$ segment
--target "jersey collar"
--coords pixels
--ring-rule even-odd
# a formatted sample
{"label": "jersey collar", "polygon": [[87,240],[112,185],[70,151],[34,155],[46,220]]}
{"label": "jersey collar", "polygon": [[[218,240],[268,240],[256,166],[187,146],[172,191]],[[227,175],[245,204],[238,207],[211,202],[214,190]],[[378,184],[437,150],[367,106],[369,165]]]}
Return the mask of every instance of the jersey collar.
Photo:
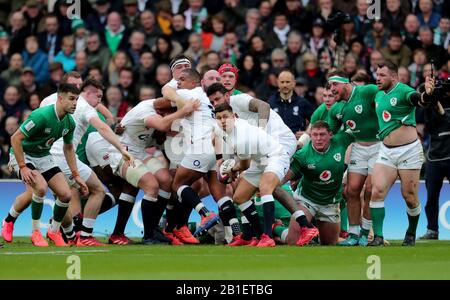
{"label": "jersey collar", "polygon": [[56,117],[59,123],[61,121],[58,116],[56,109],[56,103],[52,106],[54,106],[54,112]]}
{"label": "jersey collar", "polygon": [[317,153],[323,155],[325,155],[329,150],[331,146],[331,141],[330,139],[330,143],[328,147],[325,151],[321,152],[317,150],[316,150],[312,143],[311,144],[312,149]]}
{"label": "jersey collar", "polygon": [[396,85],[393,87],[387,92],[385,92],[386,95],[390,94],[395,88],[396,90],[396,88],[400,83],[400,81],[398,81]]}

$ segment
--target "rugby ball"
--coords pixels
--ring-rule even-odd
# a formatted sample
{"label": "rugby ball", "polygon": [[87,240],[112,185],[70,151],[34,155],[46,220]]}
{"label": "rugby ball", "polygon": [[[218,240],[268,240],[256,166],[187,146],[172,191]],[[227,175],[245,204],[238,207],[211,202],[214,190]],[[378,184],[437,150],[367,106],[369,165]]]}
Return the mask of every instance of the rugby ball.
{"label": "rugby ball", "polygon": [[230,170],[235,166],[236,162],[234,159],[227,159],[220,165],[219,170],[217,174],[218,178],[219,181],[224,184],[228,184],[232,182],[232,179],[230,175],[229,174]]}

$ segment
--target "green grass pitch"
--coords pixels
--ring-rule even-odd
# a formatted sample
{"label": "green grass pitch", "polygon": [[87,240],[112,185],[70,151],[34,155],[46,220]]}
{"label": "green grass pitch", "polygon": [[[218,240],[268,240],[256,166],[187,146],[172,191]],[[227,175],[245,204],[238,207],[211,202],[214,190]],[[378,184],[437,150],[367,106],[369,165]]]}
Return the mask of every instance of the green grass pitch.
{"label": "green grass pitch", "polygon": [[140,245],[72,248],[57,248],[53,246],[46,248],[39,248],[32,246],[28,238],[16,238],[12,244],[6,244],[0,251],[0,279],[67,279],[66,274],[70,266],[67,262],[68,256],[77,255],[80,259],[80,269],[81,279],[157,279],[168,280],[172,279],[187,280],[191,279],[208,280],[215,279],[219,280],[240,279],[244,280],[309,279],[367,279],[367,270],[373,264],[366,261],[370,255],[377,255],[380,259],[380,268],[381,279],[450,279],[450,241],[418,241],[415,247],[401,247],[400,241],[391,241],[391,246],[379,248],[370,248],[354,247],[350,248],[310,246],[301,248],[297,247],[280,246],[261,249],[245,247],[230,247],[209,245],[189,246],[146,246]]}

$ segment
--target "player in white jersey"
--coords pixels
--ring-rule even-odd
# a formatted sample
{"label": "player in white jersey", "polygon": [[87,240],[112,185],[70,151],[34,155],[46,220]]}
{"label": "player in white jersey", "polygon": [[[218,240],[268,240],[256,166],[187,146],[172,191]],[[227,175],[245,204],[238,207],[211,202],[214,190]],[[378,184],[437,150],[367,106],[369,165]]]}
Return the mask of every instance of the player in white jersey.
{"label": "player in white jersey", "polygon": [[[91,125],[96,128],[100,135],[118,150],[126,161],[132,161],[132,157],[123,147],[117,137],[108,125],[101,121],[94,107],[100,102],[103,94],[102,90],[103,86],[94,79],[89,78],[83,82],[81,89],[83,91],[80,95],[76,110],[73,117],[76,123],[76,127],[74,135],[74,146],[77,147],[88,126]],[[89,187],[90,194],[84,210],[82,228],[80,238],[76,244],[80,246],[96,246],[101,245],[92,235],[94,224],[102,203],[105,196],[105,190],[101,182],[92,170],[78,159],[77,164],[80,171],[80,175]],[[62,152],[60,143],[55,143],[51,150],[51,154],[62,171],[70,181],[71,174],[66,162],[61,155]],[[40,106],[50,105],[54,98],[50,96],[42,102]]]}
{"label": "player in white jersey", "polygon": [[193,112],[198,106],[198,101],[188,101],[183,108],[172,114],[162,117],[156,113],[153,104],[154,100],[146,100],[141,102],[125,115],[121,123],[123,130],[121,140],[136,159],[133,167],[127,164],[122,160],[116,150],[104,142],[98,134],[94,133],[89,136],[86,148],[88,159],[93,166],[99,166],[103,168],[109,165],[114,173],[122,178],[135,187],[141,188],[144,192],[144,197],[141,205],[144,227],[143,244],[157,244],[171,242],[158,230],[158,222],[171,195],[171,177],[167,168],[167,163],[161,154],[154,153],[150,155],[146,150],[152,139],[153,130],[169,131],[171,126],[172,122]]}
{"label": "player in white jersey", "polygon": [[[277,186],[279,186],[289,168],[290,160],[286,160],[283,147],[272,136],[268,134],[261,128],[251,125],[243,119],[236,118],[232,108],[227,102],[215,106],[215,111],[216,119],[222,130],[214,132],[216,136],[215,141],[216,149],[220,149],[225,157],[229,155],[237,156],[239,160],[230,170],[230,176],[235,179],[238,173],[243,173],[239,180],[237,187],[233,196],[234,202],[238,204],[243,214],[250,223],[254,233],[260,240],[257,247],[271,247],[275,246],[275,242],[272,238],[272,226],[274,222],[274,199],[272,194]],[[262,231],[259,222],[259,218],[254,203],[250,200],[258,189],[261,195],[261,202],[263,203],[264,219],[264,228]],[[251,163],[254,167],[250,168]]]}

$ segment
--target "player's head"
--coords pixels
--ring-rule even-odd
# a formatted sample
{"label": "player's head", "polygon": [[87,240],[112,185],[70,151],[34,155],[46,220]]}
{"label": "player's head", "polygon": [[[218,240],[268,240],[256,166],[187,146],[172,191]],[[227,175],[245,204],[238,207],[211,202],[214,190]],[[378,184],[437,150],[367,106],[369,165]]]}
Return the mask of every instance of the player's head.
{"label": "player's head", "polygon": [[232,108],[228,103],[224,102],[225,103],[218,104],[214,109],[216,121],[217,121],[219,126],[227,133],[231,132],[234,126],[235,116]]}
{"label": "player's head", "polygon": [[336,101],[336,97],[332,92],[330,83],[327,83],[324,88],[322,98],[323,96],[323,101],[325,104],[327,108],[328,111],[331,107]]}
{"label": "player's head", "polygon": [[81,88],[83,81],[80,73],[79,73],[75,71],[71,71],[63,75],[61,82],[61,84],[64,83],[72,84],[77,86],[78,89],[82,89]]}
{"label": "player's head", "polygon": [[62,105],[63,110],[67,113],[72,114],[75,112],[78,98],[80,93],[80,91],[76,85],[72,84],[65,83],[61,83],[58,88],[57,95],[58,102]]}
{"label": "player's head", "polygon": [[358,71],[351,79],[351,82],[355,85],[361,86],[359,85],[365,85],[369,83],[370,79],[368,75],[366,73]]}
{"label": "player's head", "polygon": [[216,106],[223,103],[229,103],[230,95],[230,91],[227,90],[222,83],[215,83],[213,84],[207,88],[206,93],[210,101],[213,106]]}
{"label": "player's head", "polygon": [[322,120],[319,120],[312,124],[311,129],[311,135],[310,133],[312,145],[314,149],[321,152],[326,150],[330,144],[330,141],[332,137],[332,133],[329,126],[327,122]]}
{"label": "player's head", "polygon": [[205,72],[201,81],[202,88],[203,88],[205,92],[208,88],[210,86],[215,83],[220,83],[221,81],[221,77],[218,71],[214,70],[210,70],[206,72]]}
{"label": "player's head", "polygon": [[349,89],[351,90],[350,80],[345,72],[338,70],[337,71],[331,72],[328,78],[328,83],[330,84],[332,92],[336,96],[336,100],[342,100],[346,99],[346,95],[349,94]]}
{"label": "player's head", "polygon": [[378,65],[378,67],[376,72],[377,76],[376,83],[379,90],[386,91],[390,90],[397,82],[398,80],[398,69],[397,65],[392,62],[388,60],[383,63]]}
{"label": "player's head", "polygon": [[181,73],[184,69],[191,68],[192,64],[190,60],[187,56],[183,55],[179,55],[174,58],[170,64],[170,68],[172,73],[172,77],[176,80],[178,80]]}
{"label": "player's head", "polygon": [[225,87],[228,91],[232,91],[234,89],[237,82],[238,74],[238,70],[233,64],[227,63],[223,64],[219,67],[218,71],[222,79],[222,82]]}
{"label": "player's head", "polygon": [[104,86],[98,81],[90,77],[88,77],[83,83],[81,87],[81,91],[84,99],[93,107],[96,107],[101,101],[103,96],[103,92]]}
{"label": "player's head", "polygon": [[192,89],[199,86],[200,84],[201,78],[200,74],[196,70],[192,68],[188,68],[183,70],[180,75],[177,82],[177,88],[180,89]]}

